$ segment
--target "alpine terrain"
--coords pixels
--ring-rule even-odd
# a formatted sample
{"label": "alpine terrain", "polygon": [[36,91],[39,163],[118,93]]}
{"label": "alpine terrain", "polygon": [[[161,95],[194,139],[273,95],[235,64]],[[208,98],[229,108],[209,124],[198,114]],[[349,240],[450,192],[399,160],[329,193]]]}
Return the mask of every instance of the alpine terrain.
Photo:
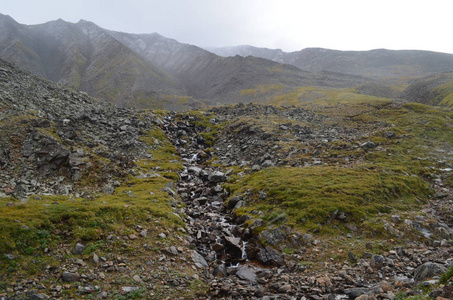
{"label": "alpine terrain", "polygon": [[359,299],[453,299],[453,55],[433,52],[376,50],[361,52],[346,52],[323,49],[306,49],[293,53],[247,46],[206,50],[156,34],[131,34],[111,31],[84,20],[74,24],[60,20],[38,25],[23,25],[6,15],[0,17],[0,299]]}

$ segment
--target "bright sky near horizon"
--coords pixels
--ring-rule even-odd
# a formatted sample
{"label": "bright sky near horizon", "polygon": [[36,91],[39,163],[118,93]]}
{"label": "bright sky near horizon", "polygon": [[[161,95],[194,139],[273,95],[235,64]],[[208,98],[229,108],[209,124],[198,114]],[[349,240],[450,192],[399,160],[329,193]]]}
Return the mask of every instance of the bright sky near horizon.
{"label": "bright sky near horizon", "polygon": [[452,2],[448,0],[432,0],[428,1],[412,0],[237,0],[75,0],[68,1],[53,0],[0,0],[0,13],[9,15],[19,23],[29,25],[43,23],[60,18],[70,22],[77,22],[81,19],[91,21],[103,28],[130,33],[150,33],[157,32],[162,35],[182,42],[204,47],[216,47],[242,45],[246,44],[259,47],[278,48],[288,51],[295,51],[310,47],[318,47],[341,50],[368,50],[380,48],[393,49],[414,49],[453,53],[453,43],[451,39],[451,10]]}

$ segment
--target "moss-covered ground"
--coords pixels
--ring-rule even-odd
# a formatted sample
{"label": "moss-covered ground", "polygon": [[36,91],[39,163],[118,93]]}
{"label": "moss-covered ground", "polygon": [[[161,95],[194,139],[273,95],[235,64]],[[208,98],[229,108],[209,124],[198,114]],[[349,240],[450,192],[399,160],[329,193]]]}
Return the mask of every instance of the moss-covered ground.
{"label": "moss-covered ground", "polygon": [[[227,185],[232,197],[241,196],[247,205],[236,210],[234,214],[248,216],[248,224],[252,227],[256,219],[263,219],[266,225],[255,228],[256,233],[269,228],[285,225],[296,231],[313,234],[324,242],[328,250],[322,253],[331,253],[334,248],[341,249],[343,258],[349,250],[359,253],[365,249],[365,243],[378,241],[382,248],[390,248],[409,239],[423,240],[423,236],[408,231],[404,224],[392,222],[391,215],[398,215],[410,219],[422,214],[421,210],[436,190],[439,181],[443,187],[451,187],[451,173],[442,171],[451,167],[453,160],[453,114],[452,110],[412,103],[405,103],[383,99],[365,97],[361,100],[356,97],[319,99],[309,104],[298,103],[304,108],[325,117],[320,124],[306,124],[312,128],[333,127],[350,129],[354,134],[343,139],[335,139],[322,145],[318,157],[322,165],[307,165],[303,167],[291,167],[291,160],[298,162],[313,155],[311,149],[308,153],[291,155],[282,165],[253,172],[247,167],[236,167]],[[278,126],[285,123],[285,117],[271,116],[254,121],[250,118],[237,121],[255,125],[266,132],[278,133]],[[294,140],[282,141],[285,134],[280,131],[277,152],[285,149],[284,145],[289,143],[294,150],[308,145]],[[359,239],[337,240],[331,237],[345,237],[346,233]],[[367,142],[373,142],[374,146],[370,148],[360,146]],[[320,254],[318,259],[326,259]]]}
{"label": "moss-covered ground", "polygon": [[[79,273],[106,271],[99,268],[99,263],[92,262],[93,255],[124,265],[128,272],[113,271],[103,279],[97,276],[89,283],[100,287],[98,291],[107,290],[111,299],[159,299],[170,296],[191,299],[204,290],[206,286],[194,276],[196,272],[186,260],[187,248],[181,248],[179,259],[165,260],[161,264],[175,264],[170,273],[164,266],[159,264],[163,249],[173,245],[183,247],[185,230],[184,216],[178,213],[178,209],[181,205],[176,194],[171,191],[174,181],[178,179],[177,171],[182,168],[175,149],[164,134],[156,127],[141,138],[152,147],[149,153],[150,158],[136,161],[136,166],[127,178],[119,179],[119,184],[112,195],[101,193],[93,194],[88,198],[77,197],[73,195],[35,195],[30,197],[28,201],[21,201],[11,197],[0,199],[0,290],[1,295],[11,295],[22,278],[37,278],[45,293],[50,295],[52,287],[60,284],[64,288],[59,297],[77,299],[93,297],[77,290],[78,285],[88,283],[65,285],[58,278],[62,271],[74,265],[74,261],[81,259],[87,264],[79,267]],[[125,285],[134,285],[142,288],[124,296],[118,292],[118,288]],[[82,254],[75,255],[71,251],[77,243],[83,243],[86,247]],[[168,279],[186,282],[178,288],[168,287]],[[145,281],[140,283],[131,279],[133,275],[139,275]],[[162,232],[167,237],[161,238]]]}

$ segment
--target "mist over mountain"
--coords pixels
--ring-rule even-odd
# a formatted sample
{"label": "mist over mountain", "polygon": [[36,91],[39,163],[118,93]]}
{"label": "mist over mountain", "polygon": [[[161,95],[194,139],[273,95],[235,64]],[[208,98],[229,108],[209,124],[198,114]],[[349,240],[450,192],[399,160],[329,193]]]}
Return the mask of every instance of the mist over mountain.
{"label": "mist over mountain", "polygon": [[284,52],[279,49],[274,49],[260,48],[247,45],[242,46],[218,48],[209,48],[209,51],[225,57],[237,55],[246,56],[254,56],[269,59],[280,63],[291,64],[303,70],[314,72],[328,71],[342,73],[364,76],[376,79],[384,79],[394,77],[398,78],[427,76],[436,73],[449,71],[453,70],[453,55],[451,54],[417,50],[396,50],[378,49],[367,51],[343,51],[318,48],[308,48],[294,52]]}
{"label": "mist over mountain", "polygon": [[320,74],[302,70],[294,66],[256,57],[221,57],[198,47],[178,42],[155,33],[151,34],[130,34],[106,30],[93,23],[82,20],[75,24],[59,20],[37,25],[21,25],[8,16],[0,15],[2,37],[0,41],[0,57],[27,69],[36,74],[122,106],[180,109],[200,105],[201,103],[214,104],[248,102],[252,99],[244,90],[270,85],[277,85],[284,88],[303,86],[350,87],[369,81],[369,79],[325,72]]}
{"label": "mist over mountain", "polygon": [[[43,77],[122,106],[145,108],[185,109],[202,105],[209,105],[257,101],[262,102],[271,101],[274,97],[294,92],[300,87],[341,88],[356,88],[358,93],[382,97],[398,98],[402,88],[393,88],[393,79],[397,79],[399,84],[408,79],[427,76],[442,72],[453,71],[453,55],[426,51],[406,50],[397,51],[380,49],[368,51],[341,51],[316,48],[309,48],[294,52],[248,46],[203,49],[194,45],[184,44],[156,33],[146,34],[131,34],[104,29],[91,22],[83,20],[73,23],[57,20],[38,25],[21,25],[10,17],[0,14],[0,57]],[[295,96],[301,101],[305,101],[304,96]]]}

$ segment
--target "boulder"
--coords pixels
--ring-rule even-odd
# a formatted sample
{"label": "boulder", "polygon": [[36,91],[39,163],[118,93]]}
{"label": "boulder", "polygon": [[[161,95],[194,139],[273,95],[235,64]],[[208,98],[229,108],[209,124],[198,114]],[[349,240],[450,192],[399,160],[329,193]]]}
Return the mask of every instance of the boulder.
{"label": "boulder", "polygon": [[260,249],[258,253],[256,258],[262,263],[265,265],[271,265],[282,266],[286,263],[285,262],[283,255],[268,245],[266,248],[264,248]]}
{"label": "boulder", "polygon": [[446,267],[442,265],[437,263],[428,262],[421,265],[414,270],[414,279],[416,282],[420,282],[433,277],[438,276],[446,272],[447,268]]}
{"label": "boulder", "polygon": [[192,259],[197,267],[200,268],[207,268],[209,267],[204,257],[195,250],[193,250],[191,254]]}
{"label": "boulder", "polygon": [[68,282],[72,282],[79,281],[80,277],[81,276],[77,273],[65,272],[62,275],[62,277],[63,281]]}
{"label": "boulder", "polygon": [[208,176],[208,180],[213,183],[220,183],[226,181],[227,179],[226,175],[222,172],[218,171],[214,171]]}
{"label": "boulder", "polygon": [[286,238],[286,234],[279,228],[274,228],[272,229],[266,230],[262,232],[260,237],[268,244],[274,246],[275,246],[283,242]]}
{"label": "boulder", "polygon": [[243,265],[239,266],[237,271],[235,275],[241,279],[246,280],[252,282],[256,282],[256,277],[257,277],[255,269],[246,265]]}

